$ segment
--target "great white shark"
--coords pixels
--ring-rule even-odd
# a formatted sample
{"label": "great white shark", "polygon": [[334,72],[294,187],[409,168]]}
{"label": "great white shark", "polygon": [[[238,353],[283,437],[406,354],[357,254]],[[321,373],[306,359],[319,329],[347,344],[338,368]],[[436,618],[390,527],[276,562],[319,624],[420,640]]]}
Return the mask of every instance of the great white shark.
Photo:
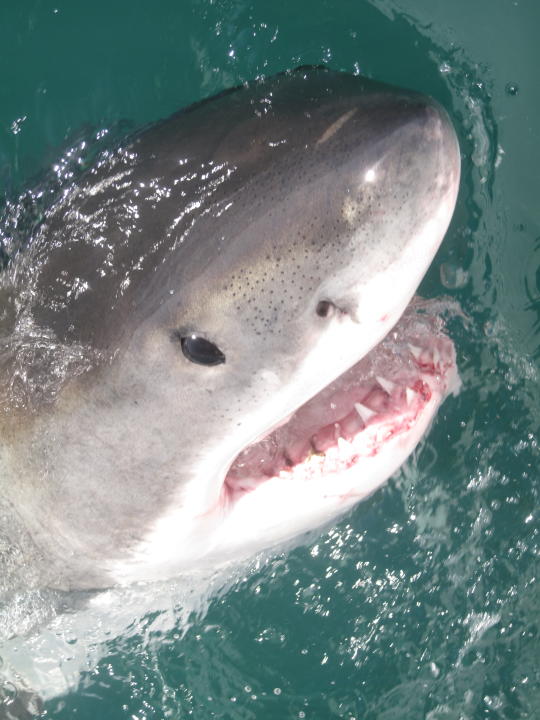
{"label": "great white shark", "polygon": [[0,346],[0,488],[13,541],[23,560],[3,559],[4,597],[32,585],[62,590],[98,589],[171,577],[202,565],[219,565],[286,541],[331,520],[374,491],[401,466],[423,436],[444,397],[458,384],[454,348],[434,315],[408,307],[448,228],[459,187],[460,155],[455,132],[444,108],[421,94],[322,68],[301,68],[222,93],[144,129],[98,157],[91,168],[66,185],[3,274]]}

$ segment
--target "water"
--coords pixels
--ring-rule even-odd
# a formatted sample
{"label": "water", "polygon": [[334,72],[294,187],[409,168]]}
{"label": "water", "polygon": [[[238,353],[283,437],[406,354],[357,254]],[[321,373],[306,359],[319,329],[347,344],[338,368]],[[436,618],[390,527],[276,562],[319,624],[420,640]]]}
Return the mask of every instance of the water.
{"label": "water", "polygon": [[302,64],[323,63],[430,93],[447,107],[457,127],[463,154],[463,180],[456,213],[445,242],[421,289],[426,296],[448,295],[459,302],[469,322],[454,318],[449,327],[457,346],[463,391],[444,405],[427,440],[397,478],[343,520],[308,544],[252,569],[186,623],[185,614],[172,608],[165,623],[158,611],[102,648],[103,658],[83,675],[78,689],[45,704],[48,718],[235,718],[460,719],[539,717],[538,539],[540,386],[540,225],[538,195],[540,85],[537,80],[540,7],[533,1],[355,0],[257,3],[216,1],[88,2],[5,1],[0,10],[0,179],[5,193],[16,194],[38,173],[51,166],[74,139],[104,128],[130,128],[163,117],[183,105],[255,76]]}

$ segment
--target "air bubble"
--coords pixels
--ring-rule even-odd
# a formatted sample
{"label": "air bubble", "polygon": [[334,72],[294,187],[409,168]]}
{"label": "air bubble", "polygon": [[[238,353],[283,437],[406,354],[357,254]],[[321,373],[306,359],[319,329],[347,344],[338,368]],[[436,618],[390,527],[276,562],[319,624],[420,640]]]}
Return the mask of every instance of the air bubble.
{"label": "air bubble", "polygon": [[512,96],[516,96],[519,92],[519,87],[516,83],[512,83],[510,82],[505,86],[505,90],[506,94]]}
{"label": "air bubble", "polygon": [[443,263],[440,267],[440,279],[443,286],[448,289],[456,289],[464,287],[467,283],[469,278],[468,272],[453,263]]}

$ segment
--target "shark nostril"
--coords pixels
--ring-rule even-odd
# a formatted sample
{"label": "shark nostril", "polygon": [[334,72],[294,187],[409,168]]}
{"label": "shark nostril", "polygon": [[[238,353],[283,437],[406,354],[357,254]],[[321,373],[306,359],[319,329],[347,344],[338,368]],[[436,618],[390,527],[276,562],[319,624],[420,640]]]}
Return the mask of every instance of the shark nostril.
{"label": "shark nostril", "polygon": [[327,300],[320,300],[316,307],[316,314],[322,318],[327,318],[336,316],[341,317],[350,315],[354,315],[349,308],[350,307],[338,305],[331,301]]}
{"label": "shark nostril", "polygon": [[328,317],[332,314],[336,308],[330,301],[322,300],[317,303],[316,312],[318,316],[323,318]]}

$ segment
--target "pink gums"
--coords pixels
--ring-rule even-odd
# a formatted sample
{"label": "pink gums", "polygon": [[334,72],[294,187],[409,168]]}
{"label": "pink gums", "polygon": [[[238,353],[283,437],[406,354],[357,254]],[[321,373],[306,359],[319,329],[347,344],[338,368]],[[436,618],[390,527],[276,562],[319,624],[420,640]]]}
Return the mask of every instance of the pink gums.
{"label": "pink gums", "polygon": [[272,478],[279,477],[293,481],[325,478],[353,467],[360,457],[370,457],[379,453],[387,440],[412,428],[435,391],[443,398],[453,388],[449,386],[455,376],[455,354],[452,342],[443,332],[441,319],[429,311],[429,303],[411,306],[391,333],[364,358],[297,410],[288,422],[258,442],[249,446],[237,456],[225,478],[224,491],[228,500],[233,501]]}

